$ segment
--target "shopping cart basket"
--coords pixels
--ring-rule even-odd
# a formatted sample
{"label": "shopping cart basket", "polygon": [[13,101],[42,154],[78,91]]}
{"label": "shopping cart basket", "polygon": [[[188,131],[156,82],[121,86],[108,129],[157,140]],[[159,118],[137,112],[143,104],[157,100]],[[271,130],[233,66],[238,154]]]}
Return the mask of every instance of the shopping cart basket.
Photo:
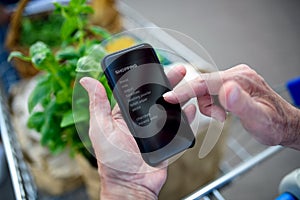
{"label": "shopping cart basket", "polygon": [[[258,143],[245,131],[237,121],[236,118],[234,124],[239,124],[232,130],[232,133],[229,137],[227,143],[227,156],[226,154],[223,162],[220,167],[220,169],[223,175],[218,178],[207,185],[201,188],[188,196],[184,198],[185,200],[200,199],[206,200],[213,199],[224,200],[225,198],[220,191],[224,187],[233,181],[238,177],[242,175],[260,163],[264,161],[280,151],[284,147],[278,146],[267,147]],[[297,107],[300,107],[300,77],[298,77],[288,81],[285,83],[275,87],[275,91],[293,104]]]}

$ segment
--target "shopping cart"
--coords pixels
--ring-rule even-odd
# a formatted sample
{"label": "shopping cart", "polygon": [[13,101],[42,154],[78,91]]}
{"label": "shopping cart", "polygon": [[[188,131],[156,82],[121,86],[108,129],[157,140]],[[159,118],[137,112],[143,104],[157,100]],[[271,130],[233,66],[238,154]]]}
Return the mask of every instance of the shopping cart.
{"label": "shopping cart", "polygon": [[2,87],[0,87],[0,124],[1,136],[6,155],[6,157],[10,173],[12,183],[15,195],[15,199],[20,200],[30,200],[37,199],[37,190],[33,180],[26,163],[25,164],[24,158],[15,133],[11,123],[10,117],[10,113],[8,107],[8,102],[6,96],[7,96]]}
{"label": "shopping cart", "polygon": [[[224,160],[220,166],[220,170],[223,175],[217,179],[186,197],[185,199],[225,199],[219,190],[239,176],[245,173],[258,164],[280,151],[283,148],[279,146],[271,147],[267,147],[259,144],[244,131],[240,134],[241,130],[242,130],[240,126],[236,126],[230,131],[234,134],[229,135]],[[32,200],[38,198],[38,191],[26,165],[12,126],[10,120],[9,111],[7,105],[7,100],[2,92],[0,95],[0,125],[2,134],[2,138],[9,167],[16,199],[19,200]],[[121,1],[118,1],[118,8],[123,17],[125,29],[128,29],[140,27],[156,27],[155,25],[144,18]],[[166,44],[171,49],[176,47],[178,51],[177,53],[183,57],[191,57],[198,56],[190,50],[181,45],[178,41],[162,31],[160,32],[155,32],[159,35],[153,35],[153,38],[162,43]],[[276,88],[279,94],[289,91],[292,91],[291,95],[294,100],[294,104],[299,106],[299,87],[299,79],[295,79],[287,84]],[[239,124],[236,120],[234,124]],[[240,133],[237,135],[234,133]]]}
{"label": "shopping cart", "polygon": [[[221,193],[220,190],[238,177],[244,174],[257,165],[281,151],[284,148],[280,146],[268,147],[259,143],[244,130],[238,120],[234,118],[233,122],[234,126],[230,130],[231,134],[229,134],[225,152],[224,159],[220,166],[220,171],[223,175],[212,182],[184,198],[189,200],[194,199],[202,199],[206,200],[211,199],[216,199],[221,200],[225,199]],[[300,77],[290,80],[285,83],[275,86],[274,90],[288,101],[298,107],[300,107]],[[124,13],[131,14],[127,15],[124,21],[127,25],[127,29],[139,27],[156,27],[156,25],[150,22],[125,4],[121,2],[119,4],[119,9]],[[167,44],[172,49],[179,49],[182,51],[176,52],[184,57],[198,57],[195,54],[179,44],[175,39],[162,32],[156,37],[159,41]]]}

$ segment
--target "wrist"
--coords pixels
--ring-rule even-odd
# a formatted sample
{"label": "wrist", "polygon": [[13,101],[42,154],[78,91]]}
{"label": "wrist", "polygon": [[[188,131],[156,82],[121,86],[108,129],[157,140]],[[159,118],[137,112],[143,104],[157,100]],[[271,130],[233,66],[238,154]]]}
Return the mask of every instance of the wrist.
{"label": "wrist", "polygon": [[155,200],[157,199],[157,195],[152,191],[147,188],[137,184],[126,182],[113,180],[101,179],[101,199],[111,199],[109,200],[120,199],[132,200],[139,199]]}
{"label": "wrist", "polygon": [[299,150],[300,150],[300,110],[290,105],[290,107],[287,113],[288,115],[286,123],[285,130],[283,134],[284,135],[281,145]]}

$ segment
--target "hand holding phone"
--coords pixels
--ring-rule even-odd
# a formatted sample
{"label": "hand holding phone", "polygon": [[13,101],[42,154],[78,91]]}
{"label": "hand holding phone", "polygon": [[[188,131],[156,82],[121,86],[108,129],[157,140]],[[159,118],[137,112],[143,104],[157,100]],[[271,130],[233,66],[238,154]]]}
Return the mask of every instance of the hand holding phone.
{"label": "hand holding phone", "polygon": [[162,95],[172,89],[168,80],[153,48],[148,44],[142,44],[108,55],[102,61],[102,68],[119,106],[125,121],[138,146],[143,158],[149,165],[154,166],[167,159],[193,146],[195,142],[194,135],[179,104],[171,104],[163,100]]}

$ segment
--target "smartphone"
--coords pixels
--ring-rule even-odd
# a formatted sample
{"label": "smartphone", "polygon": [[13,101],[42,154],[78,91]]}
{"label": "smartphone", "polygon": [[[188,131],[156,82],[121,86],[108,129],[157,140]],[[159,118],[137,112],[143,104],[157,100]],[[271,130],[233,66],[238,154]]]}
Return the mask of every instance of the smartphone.
{"label": "smartphone", "polygon": [[151,45],[144,43],[111,54],[104,57],[101,63],[104,73],[108,81],[108,83],[119,106],[124,119],[139,148],[144,161],[151,166],[155,166],[164,161],[185,150],[194,146],[195,138],[191,128],[184,113],[181,108],[180,104],[171,104],[165,101],[162,95],[172,89],[157,56]]}

